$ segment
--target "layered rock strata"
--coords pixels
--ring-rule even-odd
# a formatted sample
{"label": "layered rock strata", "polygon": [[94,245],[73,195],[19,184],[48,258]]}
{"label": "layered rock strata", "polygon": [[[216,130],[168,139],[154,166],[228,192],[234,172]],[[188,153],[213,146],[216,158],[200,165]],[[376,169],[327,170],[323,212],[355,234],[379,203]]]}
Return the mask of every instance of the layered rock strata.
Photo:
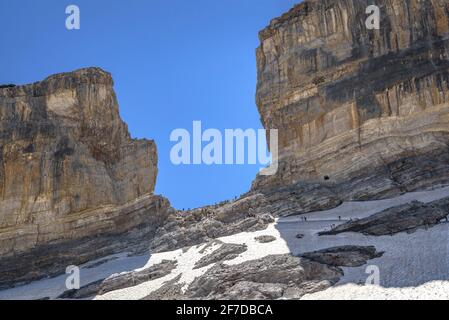
{"label": "layered rock strata", "polygon": [[110,239],[130,232],[134,229],[152,234],[165,219],[171,209],[168,200],[152,195],[157,177],[157,150],[153,141],[131,139],[126,124],[120,119],[117,101],[113,88],[113,80],[109,74],[97,68],[88,68],[69,73],[57,74],[35,84],[0,88],[0,284],[5,281],[18,281],[60,270],[64,264],[85,262],[95,256],[113,251],[115,246],[121,247]]}
{"label": "layered rock strata", "polygon": [[[449,138],[449,3],[445,0],[404,1],[398,0],[353,1],[349,0],[306,0],[282,16],[271,21],[270,25],[260,33],[261,44],[257,51],[258,73],[257,102],[263,124],[268,129],[279,129],[279,153],[280,167],[277,175],[270,177],[259,177],[254,184],[254,189],[262,190],[295,184],[299,182],[319,184],[336,188],[337,197],[350,200],[389,196],[413,189],[449,183],[447,151]],[[373,3],[380,8],[380,30],[369,30],[364,23],[369,15],[365,13],[367,7]],[[350,181],[355,190],[347,192],[342,184]],[[369,190],[360,192],[365,187]]]}
{"label": "layered rock strata", "polygon": [[260,259],[247,261],[239,264],[227,265],[224,261],[217,263],[204,274],[193,281],[186,290],[182,290],[182,284],[178,283],[179,279],[167,282],[159,289],[151,293],[146,299],[199,299],[252,300],[281,299],[299,299],[306,294],[324,290],[337,283],[344,274],[340,267],[350,265],[364,265],[370,260],[382,255],[373,247],[349,247],[330,248],[319,252],[307,253],[300,257],[295,257],[289,254],[281,255],[270,255]]}
{"label": "layered rock strata", "polygon": [[[260,230],[273,221],[272,216],[287,216],[335,207],[347,200],[367,200],[391,197],[406,192],[449,184],[449,4],[444,0],[403,1],[399,0],[308,0],[296,6],[288,13],[274,20],[260,33],[261,47],[257,50],[258,70],[257,102],[263,124],[268,129],[279,129],[279,171],[275,176],[257,178],[251,191],[235,201],[185,212],[175,212],[164,198],[152,195],[157,173],[157,154],[153,141],[131,139],[125,124],[121,121],[110,75],[102,70],[93,68],[52,76],[39,83],[24,86],[0,85],[0,287],[62,272],[67,265],[78,264],[119,251],[166,251],[208,242],[212,239],[240,232]],[[298,258],[289,255],[273,256],[237,266],[217,265],[192,283],[187,294],[181,294],[176,278],[148,298],[186,297],[195,298],[293,298],[328,287],[337,281],[342,273],[335,265],[359,264],[378,255],[374,251],[339,247]],[[365,8],[374,3],[381,8],[381,30],[367,30]],[[245,249],[230,247],[209,257],[205,262],[232,257]],[[125,286],[136,276],[146,278],[147,274],[128,274],[117,282],[119,287]],[[85,291],[90,294],[99,288],[97,283]],[[211,285],[211,279],[222,284],[217,287]],[[154,276],[166,274],[156,268]]]}

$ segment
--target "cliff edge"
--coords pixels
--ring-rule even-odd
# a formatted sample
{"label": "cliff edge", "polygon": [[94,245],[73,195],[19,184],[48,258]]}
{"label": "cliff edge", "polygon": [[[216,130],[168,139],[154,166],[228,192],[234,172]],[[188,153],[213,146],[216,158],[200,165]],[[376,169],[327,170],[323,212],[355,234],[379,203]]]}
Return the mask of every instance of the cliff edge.
{"label": "cliff edge", "polygon": [[[268,129],[279,129],[279,149],[280,167],[277,175],[270,177],[259,177],[254,184],[254,189],[261,190],[277,188],[298,183],[320,184],[326,188],[335,188],[339,198],[350,200],[362,200],[393,196],[401,193],[448,183],[449,105],[449,3],[444,0],[408,1],[396,0],[354,1],[348,0],[323,0],[319,1],[304,1],[282,16],[271,21],[270,25],[259,33],[261,45],[257,50],[258,83],[257,88],[257,103],[263,124]],[[369,30],[366,26],[366,8],[373,3],[380,8],[380,30]]]}
{"label": "cliff edge", "polygon": [[[144,226],[155,229],[170,206],[167,200],[153,195],[157,172],[157,151],[154,141],[131,139],[126,124],[121,120],[110,74],[98,68],[87,68],[68,73],[54,75],[40,82],[22,86],[7,86],[0,89],[0,255],[3,260],[0,269],[0,281],[12,273],[38,267],[43,258],[50,261],[63,260],[60,256],[90,258],[113,243],[102,243],[101,238],[106,235],[119,235]],[[22,254],[29,254],[43,249],[59,251],[58,244],[64,244],[66,252],[53,255],[49,253],[39,257],[32,268],[27,264],[14,266],[13,261]],[[89,238],[98,238],[89,250],[81,254],[72,247]],[[11,259],[11,264],[5,263],[7,258]]]}

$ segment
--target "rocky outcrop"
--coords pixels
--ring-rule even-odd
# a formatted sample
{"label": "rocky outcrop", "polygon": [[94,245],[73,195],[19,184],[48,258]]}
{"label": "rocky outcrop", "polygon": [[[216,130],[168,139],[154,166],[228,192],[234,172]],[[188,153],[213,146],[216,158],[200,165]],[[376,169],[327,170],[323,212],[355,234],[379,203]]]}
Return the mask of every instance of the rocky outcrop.
{"label": "rocky outcrop", "polygon": [[[197,278],[190,284],[184,293],[173,282],[160,289],[166,294],[163,298],[182,299],[212,299],[241,300],[298,299],[306,294],[324,290],[337,283],[344,274],[340,266],[358,266],[366,264],[368,260],[381,256],[374,247],[354,247],[346,247],[330,248],[321,252],[307,253],[298,258],[288,254],[284,255],[272,255],[257,260],[253,260],[234,265],[228,265],[224,263],[217,263],[203,275]],[[161,291],[150,294],[149,298],[161,298]]]}
{"label": "rocky outcrop", "polygon": [[340,267],[357,267],[365,265],[367,262],[369,260],[381,257],[384,254],[381,252],[377,252],[376,248],[372,246],[367,247],[353,246],[343,246],[341,247],[335,247],[308,253],[302,254],[301,257],[317,262],[325,264],[331,266]]}
{"label": "rocky outcrop", "polygon": [[[257,51],[258,72],[257,103],[263,124],[268,129],[279,129],[279,173],[270,177],[258,177],[252,189],[265,190],[293,185],[299,182],[315,184],[333,188],[335,197],[344,200],[363,200],[390,196],[411,190],[449,183],[448,169],[449,119],[449,3],[445,0],[403,1],[397,0],[353,1],[349,0],[306,0],[284,15],[271,21],[270,25],[260,33],[261,44]],[[381,12],[380,30],[368,30],[365,24],[367,18],[366,7],[377,4]]]}
{"label": "rocky outcrop", "polygon": [[267,235],[262,235],[264,236],[259,236],[254,239],[260,243],[269,243],[274,241],[277,239],[273,236]]}
{"label": "rocky outcrop", "polygon": [[393,235],[402,232],[411,232],[415,231],[419,228],[426,228],[434,226],[438,224],[442,221],[448,221],[449,209],[449,198],[445,198],[428,204],[416,201],[403,205],[391,208],[366,218],[350,221],[342,224],[329,231],[321,232],[320,235],[334,235],[346,232],[359,232],[365,235],[379,236],[386,235]]}
{"label": "rocky outcrop", "polygon": [[[8,280],[25,281],[29,278],[48,275],[72,263],[82,263],[95,256],[111,252],[125,245],[112,241],[126,233],[132,239],[137,233],[152,235],[165,219],[171,209],[168,200],[152,195],[157,175],[157,153],[154,141],[131,139],[125,123],[120,119],[117,101],[113,88],[113,80],[109,74],[97,68],[88,68],[69,73],[55,75],[35,84],[0,88],[0,284]],[[136,230],[133,237],[131,230]]]}
{"label": "rocky outcrop", "polygon": [[153,252],[171,251],[180,248],[206,243],[214,239],[231,235],[243,232],[251,232],[265,229],[269,223],[275,222],[268,209],[264,208],[259,196],[249,196],[232,202],[228,202],[214,206],[210,206],[185,212],[180,212],[168,216],[163,226],[158,229],[154,239],[151,243],[150,247]]}
{"label": "rocky outcrop", "polygon": [[115,274],[107,278],[87,285],[77,290],[76,289],[67,291],[58,297],[58,299],[82,299],[89,298],[112,291],[133,286],[136,286],[142,283],[163,277],[169,274],[176,266],[176,262],[165,260],[160,263],[150,267],[141,271],[132,271],[119,274]]}
{"label": "rocky outcrop", "polygon": [[224,243],[216,250],[210,254],[204,257],[199,261],[195,265],[194,269],[197,269],[205,267],[215,263],[224,261],[228,260],[232,260],[239,256],[243,252],[247,251],[247,246],[244,244],[230,244]]}
{"label": "rocky outcrop", "polygon": [[[275,176],[258,176],[250,192],[236,200],[185,212],[175,212],[166,199],[153,195],[157,171],[157,152],[153,141],[131,139],[126,126],[120,118],[111,75],[99,69],[91,68],[52,76],[41,82],[24,86],[4,85],[0,90],[0,287],[60,273],[70,264],[79,265],[90,260],[124,250],[134,253],[167,251],[200,244],[231,234],[261,230],[274,221],[273,216],[290,216],[335,207],[348,200],[370,200],[391,197],[402,193],[449,184],[449,5],[446,0],[359,0],[306,0],[281,17],[273,20],[260,34],[261,44],[257,51],[258,73],[257,102],[263,125],[268,129],[279,129],[279,170]],[[340,247],[309,253],[302,256],[278,255],[234,265],[219,263],[246,251],[244,245],[225,245],[198,263],[197,268],[215,265],[191,283],[185,292],[177,277],[167,282],[147,298],[271,299],[294,298],[329,287],[343,275],[340,266],[358,266],[380,255],[374,248]],[[446,216],[445,208],[421,204],[410,204],[366,219],[339,226],[329,234],[351,231],[379,235],[412,230]],[[61,297],[82,297],[104,291],[127,287],[134,283],[167,275],[174,266],[169,262],[141,273],[130,273],[97,282],[76,292],[68,292]],[[381,8],[381,30],[367,30],[365,8],[375,3]],[[258,241],[268,244],[273,238],[261,237]]]}
{"label": "rocky outcrop", "polygon": [[282,298],[291,299],[298,298],[305,294],[323,290],[336,283],[343,273],[340,269],[303,259],[298,258],[288,255],[276,255],[235,265],[218,264],[211,268],[202,276],[196,279],[189,287],[185,293],[185,297],[196,299],[244,299],[248,300],[257,299],[278,299]]}

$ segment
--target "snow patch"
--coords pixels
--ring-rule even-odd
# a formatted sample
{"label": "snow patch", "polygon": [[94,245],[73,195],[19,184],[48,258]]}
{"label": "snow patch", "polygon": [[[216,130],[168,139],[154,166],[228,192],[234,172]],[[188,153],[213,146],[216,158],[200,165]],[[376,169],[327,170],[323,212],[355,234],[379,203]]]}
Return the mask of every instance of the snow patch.
{"label": "snow patch", "polygon": [[387,288],[369,285],[363,286],[352,284],[348,284],[343,286],[333,287],[321,292],[305,295],[301,300],[449,300],[449,281],[433,281],[417,287],[397,288]]}
{"label": "snow patch", "polygon": [[[117,299],[124,300],[142,299],[161,287],[167,282],[181,276],[179,281],[184,292],[192,282],[210,269],[214,264],[198,269],[194,269],[196,263],[219,248],[223,243],[232,244],[246,244],[247,250],[234,259],[223,262],[228,265],[234,265],[274,255],[291,253],[295,255],[342,245],[376,246],[377,250],[386,252],[382,257],[369,261],[368,265],[376,265],[380,268],[381,287],[356,285],[365,282],[368,276],[365,272],[367,265],[355,268],[343,268],[345,274],[336,286],[325,291],[303,297],[309,299],[446,299],[449,295],[449,224],[440,224],[429,230],[419,230],[412,234],[402,233],[392,236],[373,237],[355,233],[345,233],[337,235],[319,237],[316,233],[329,229],[332,224],[337,225],[351,219],[360,219],[382,211],[386,209],[416,200],[426,203],[449,197],[449,187],[427,191],[408,193],[392,199],[361,202],[347,202],[334,209],[318,212],[312,212],[306,215],[307,221],[302,220],[304,216],[278,219],[264,230],[253,232],[245,232],[230,236],[220,238],[213,242],[175,251],[135,256],[129,256],[125,253],[99,259],[81,266],[81,286],[121,273],[143,270],[167,260],[176,261],[177,267],[166,276],[131,287],[109,292],[94,299],[101,300]],[[37,281],[15,288],[0,291],[0,299],[20,299],[55,298],[67,290],[65,286],[66,274],[61,276]],[[272,236],[277,240],[267,243],[260,243],[255,239],[260,236]],[[302,239],[297,238],[298,234],[304,235]]]}

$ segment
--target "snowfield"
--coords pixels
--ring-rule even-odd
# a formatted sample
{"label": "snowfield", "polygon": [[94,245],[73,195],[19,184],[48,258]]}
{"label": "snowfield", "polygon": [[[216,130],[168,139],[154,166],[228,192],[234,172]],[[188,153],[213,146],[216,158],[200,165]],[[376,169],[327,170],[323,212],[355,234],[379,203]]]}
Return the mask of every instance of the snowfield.
{"label": "snowfield", "polygon": [[433,281],[417,287],[395,288],[388,288],[371,285],[360,286],[362,285],[349,284],[333,287],[327,290],[303,296],[302,300],[449,300],[449,281]]}
{"label": "snowfield", "polygon": [[[254,232],[246,232],[218,239],[222,243],[246,244],[248,249],[233,260],[225,261],[224,264],[236,264],[265,257],[270,255],[291,253],[295,255],[342,245],[375,246],[377,250],[385,252],[383,256],[369,261],[367,265],[355,268],[343,268],[345,274],[337,285],[327,290],[306,296],[303,299],[449,299],[449,224],[440,224],[428,230],[419,230],[413,234],[402,233],[392,236],[373,237],[355,233],[346,233],[333,236],[317,236],[318,232],[328,230],[332,224],[337,225],[350,219],[367,217],[388,208],[413,201],[430,202],[449,196],[449,187],[422,192],[409,193],[393,199],[362,202],[348,202],[335,209],[307,214],[307,221],[303,221],[301,217],[282,218],[271,224],[265,230]],[[110,292],[94,298],[99,300],[120,299],[141,299],[158,289],[166,282],[180,277],[179,282],[185,291],[194,280],[211,268],[214,264],[198,269],[194,269],[195,264],[221,246],[220,242],[216,242],[168,252],[136,256],[124,253],[93,261],[81,267],[81,286],[106,278],[114,274],[145,269],[160,263],[164,260],[176,261],[177,267],[166,276],[131,287]],[[42,280],[0,292],[0,299],[26,299],[55,298],[67,290],[65,286],[66,275]],[[380,272],[380,286],[364,285],[368,277],[367,266],[376,265]],[[254,239],[260,236],[273,236],[277,240],[267,243],[260,243]],[[297,238],[297,234],[303,234],[302,240]]]}

